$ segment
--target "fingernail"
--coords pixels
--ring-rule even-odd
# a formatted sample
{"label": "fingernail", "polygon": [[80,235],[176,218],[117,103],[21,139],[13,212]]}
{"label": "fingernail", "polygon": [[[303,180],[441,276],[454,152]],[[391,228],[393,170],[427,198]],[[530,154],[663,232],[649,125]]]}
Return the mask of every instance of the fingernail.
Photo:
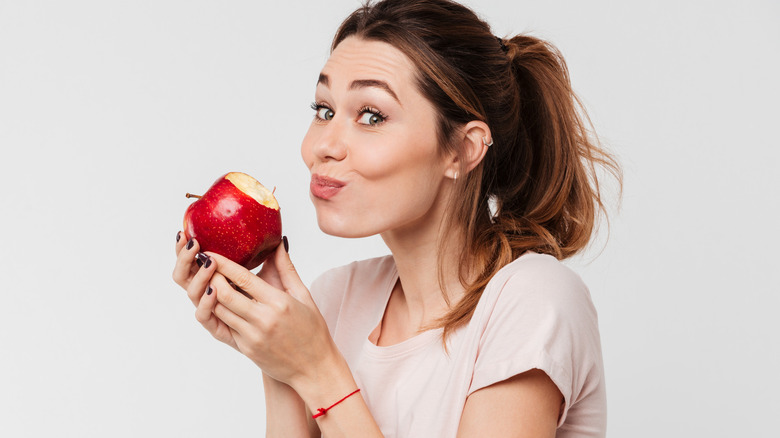
{"label": "fingernail", "polygon": [[212,259],[210,257],[206,256],[206,260],[204,264],[204,268],[208,269],[212,263]]}
{"label": "fingernail", "polygon": [[194,239],[190,239],[187,244],[186,247],[187,250],[191,250],[194,245]]}
{"label": "fingernail", "polygon": [[285,252],[289,253],[289,245],[288,240],[286,236],[283,236],[283,243],[285,251]]}
{"label": "fingernail", "polygon": [[200,252],[196,254],[195,260],[199,267],[201,267],[209,260],[208,256],[201,252]]}
{"label": "fingernail", "polygon": [[177,232],[176,239],[177,244],[180,241],[181,237],[181,232],[179,232],[181,231]]}
{"label": "fingernail", "polygon": [[207,287],[206,294],[207,295],[211,295],[211,294],[213,291],[212,287],[210,285]]}

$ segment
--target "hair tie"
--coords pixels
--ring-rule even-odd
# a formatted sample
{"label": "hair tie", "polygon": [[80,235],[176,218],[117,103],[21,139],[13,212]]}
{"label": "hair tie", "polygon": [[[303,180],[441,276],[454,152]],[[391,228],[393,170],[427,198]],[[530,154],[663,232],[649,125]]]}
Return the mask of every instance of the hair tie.
{"label": "hair tie", "polygon": [[504,43],[504,42],[503,38],[496,36],[496,38],[500,45],[500,47],[504,53],[508,53],[508,48]]}

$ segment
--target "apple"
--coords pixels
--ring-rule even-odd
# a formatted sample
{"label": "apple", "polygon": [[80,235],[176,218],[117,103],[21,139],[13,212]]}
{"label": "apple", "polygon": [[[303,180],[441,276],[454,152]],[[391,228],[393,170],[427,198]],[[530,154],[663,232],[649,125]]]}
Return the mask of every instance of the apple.
{"label": "apple", "polygon": [[219,178],[202,196],[187,194],[187,197],[199,198],[188,206],[184,215],[184,232],[186,239],[196,238],[202,251],[211,251],[224,256],[250,270],[260,265],[275,249],[281,241],[282,235],[280,208],[274,194],[248,174],[238,172],[231,172]]}

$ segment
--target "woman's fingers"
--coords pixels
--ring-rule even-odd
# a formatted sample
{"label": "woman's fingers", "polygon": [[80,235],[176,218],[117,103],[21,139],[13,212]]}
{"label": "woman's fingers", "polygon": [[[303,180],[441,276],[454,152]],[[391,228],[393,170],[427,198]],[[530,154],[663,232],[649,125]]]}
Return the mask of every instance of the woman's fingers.
{"label": "woman's fingers", "polygon": [[274,263],[278,272],[279,277],[285,291],[298,300],[304,303],[313,303],[310,293],[302,281],[298,273],[289,256],[289,245],[285,236],[284,245],[279,245],[276,250],[274,256]]}
{"label": "woman's fingers", "polygon": [[231,287],[222,275],[214,283],[220,285],[216,287],[209,284],[214,280],[216,265],[211,257],[203,253],[199,252],[200,248],[198,243],[195,239],[185,240],[183,232],[179,231],[176,236],[175,250],[177,255],[177,259],[172,276],[175,282],[185,289],[190,300],[196,307],[195,318],[214,338],[238,350],[236,338],[239,334],[237,330],[246,330],[248,325],[245,321],[224,305],[220,304],[217,298],[217,288],[224,290],[222,294],[229,297],[227,301],[235,300],[231,294],[236,294],[248,301]]}
{"label": "woman's fingers", "polygon": [[[216,264],[216,270],[237,287],[248,294],[255,300],[262,303],[268,303],[273,301],[280,292],[242,266],[216,253],[208,252],[207,254],[215,260]],[[220,295],[220,302],[224,303]]]}
{"label": "woman's fingers", "polygon": [[181,236],[176,244],[177,253],[177,259],[172,276],[174,281],[180,286],[187,289],[192,278],[198,271],[198,266],[195,262],[195,256],[199,250],[199,245],[195,239],[191,239],[185,242],[183,233],[176,236]]}
{"label": "woman's fingers", "polygon": [[194,256],[196,263],[192,265],[197,269],[194,275],[190,278],[189,283],[186,289],[188,297],[197,308],[200,301],[207,289],[210,281],[215,272],[215,266],[211,258],[202,253],[198,253]]}
{"label": "woman's fingers", "polygon": [[284,287],[279,276],[278,271],[274,262],[275,258],[272,254],[264,262],[261,269],[258,273],[257,276],[264,281],[273,287],[280,290],[284,290]]}
{"label": "woman's fingers", "polygon": [[178,231],[176,237],[175,251],[177,256],[181,250],[186,244],[187,243],[185,239],[184,238],[184,233],[181,232],[183,231]]}
{"label": "woman's fingers", "polygon": [[207,285],[207,290],[200,300],[196,308],[195,316],[197,321],[201,323],[208,331],[213,333],[216,329],[216,318],[213,313],[214,308],[217,302],[215,293],[213,293],[214,289]]}
{"label": "woman's fingers", "polygon": [[251,325],[246,321],[256,319],[252,317],[258,309],[259,303],[248,298],[233,288],[222,274],[215,272],[211,280],[210,287],[214,289],[214,293],[217,303],[215,304],[214,313],[217,317],[234,330],[240,333],[246,333],[251,330]]}
{"label": "woman's fingers", "polygon": [[234,348],[238,348],[230,328],[213,313],[217,304],[216,295],[213,288],[208,285],[206,291],[198,303],[195,314],[196,320],[215,338],[220,341],[229,345]]}

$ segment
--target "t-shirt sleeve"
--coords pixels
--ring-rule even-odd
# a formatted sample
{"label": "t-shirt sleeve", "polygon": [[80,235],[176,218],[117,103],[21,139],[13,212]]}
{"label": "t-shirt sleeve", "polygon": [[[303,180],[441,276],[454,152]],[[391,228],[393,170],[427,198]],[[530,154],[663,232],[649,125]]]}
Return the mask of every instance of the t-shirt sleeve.
{"label": "t-shirt sleeve", "polygon": [[591,301],[589,292],[579,276],[551,256],[534,254],[520,258],[499,272],[483,293],[484,306],[478,307],[473,317],[481,326],[481,334],[469,393],[533,369],[543,370],[556,385],[564,397],[564,405],[559,424],[563,424],[569,407],[582,396],[586,381],[601,374],[601,352],[596,311]]}

